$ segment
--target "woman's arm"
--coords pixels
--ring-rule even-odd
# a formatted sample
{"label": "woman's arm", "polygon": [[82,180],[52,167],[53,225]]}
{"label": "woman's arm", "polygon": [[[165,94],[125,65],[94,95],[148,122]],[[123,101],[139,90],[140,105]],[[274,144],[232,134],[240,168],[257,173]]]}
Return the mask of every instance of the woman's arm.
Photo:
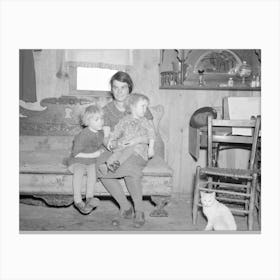
{"label": "woman's arm", "polygon": [[111,129],[109,126],[104,126],[103,129],[104,133],[104,137],[103,142],[104,146],[107,147],[109,143],[109,141]]}

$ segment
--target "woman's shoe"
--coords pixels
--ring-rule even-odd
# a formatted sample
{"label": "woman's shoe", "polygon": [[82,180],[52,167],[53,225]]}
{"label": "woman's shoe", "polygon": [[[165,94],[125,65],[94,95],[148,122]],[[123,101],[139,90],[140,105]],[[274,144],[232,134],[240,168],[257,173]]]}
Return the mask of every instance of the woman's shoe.
{"label": "woman's shoe", "polygon": [[120,218],[119,217],[115,217],[112,221],[112,225],[116,227],[118,227],[120,224]]}
{"label": "woman's shoe", "polygon": [[135,218],[133,223],[134,227],[138,228],[142,227],[145,223],[145,217],[144,212],[136,211]]}
{"label": "woman's shoe", "polygon": [[112,225],[117,227],[118,226],[120,225],[121,221],[122,218],[127,219],[132,219],[134,216],[134,212],[132,207],[131,207],[127,210],[125,210],[119,213],[119,215],[112,220]]}
{"label": "woman's shoe", "polygon": [[125,211],[121,212],[121,217],[123,217],[125,219],[132,219],[134,216],[134,212],[132,207],[131,207],[127,210],[123,210]]}

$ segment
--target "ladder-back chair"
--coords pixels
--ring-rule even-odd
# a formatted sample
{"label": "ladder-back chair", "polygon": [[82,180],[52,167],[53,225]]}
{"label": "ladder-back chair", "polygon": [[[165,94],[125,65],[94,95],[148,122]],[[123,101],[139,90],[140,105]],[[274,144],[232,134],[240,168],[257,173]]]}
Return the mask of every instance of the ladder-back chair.
{"label": "ladder-back chair", "polygon": [[[212,192],[216,192],[216,197],[218,201],[225,202],[233,214],[243,214],[248,215],[248,226],[249,230],[253,230],[253,215],[255,204],[255,196],[257,183],[258,171],[255,167],[255,160],[261,120],[260,116],[251,120],[217,120],[209,116],[208,119],[208,130],[207,134],[208,138],[207,157],[207,167],[201,168],[199,165],[196,170],[193,205],[193,223],[196,224],[198,208],[202,206],[200,200],[200,191]],[[232,145],[232,149],[237,144],[239,149],[241,144],[250,150],[249,160],[247,169],[227,168],[222,168],[212,165],[216,162],[213,159],[213,149],[217,147],[217,145]],[[214,127],[237,128],[252,128],[252,136],[233,135],[231,134],[223,135],[216,135],[213,131]]]}

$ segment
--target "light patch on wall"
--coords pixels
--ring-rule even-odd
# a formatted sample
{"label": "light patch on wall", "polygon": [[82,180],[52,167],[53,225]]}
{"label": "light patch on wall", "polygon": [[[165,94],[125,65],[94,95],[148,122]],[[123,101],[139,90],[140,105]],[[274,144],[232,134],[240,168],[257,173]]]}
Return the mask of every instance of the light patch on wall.
{"label": "light patch on wall", "polygon": [[77,67],[77,90],[87,90],[106,91],[110,91],[110,85],[109,83],[111,78],[117,71],[117,70],[98,68],[81,67]]}

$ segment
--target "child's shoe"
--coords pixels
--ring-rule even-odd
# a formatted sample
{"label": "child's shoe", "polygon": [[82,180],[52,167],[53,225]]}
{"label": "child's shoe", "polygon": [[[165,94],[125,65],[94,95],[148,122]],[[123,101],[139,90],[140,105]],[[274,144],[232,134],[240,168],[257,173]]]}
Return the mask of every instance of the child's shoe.
{"label": "child's shoe", "polygon": [[116,227],[118,227],[120,224],[120,218],[119,217],[115,217],[112,221],[112,225]]}
{"label": "child's shoe", "polygon": [[91,198],[87,198],[86,201],[84,209],[84,211],[88,214],[92,212],[94,208],[98,207],[100,203],[100,200],[97,198],[93,197]]}
{"label": "child's shoe", "polygon": [[135,228],[139,228],[145,224],[145,217],[144,212],[136,211],[135,218],[133,224]]}
{"label": "child's shoe", "polygon": [[108,168],[106,164],[104,163],[102,164],[98,167],[98,169],[102,174],[103,175],[107,175],[108,171]]}
{"label": "child's shoe", "polygon": [[82,200],[81,202],[74,202],[74,206],[80,213],[84,215],[88,214],[86,210],[85,209],[85,204]]}
{"label": "child's shoe", "polygon": [[117,161],[114,161],[113,165],[114,164],[115,171],[120,167],[120,163],[117,159]]}
{"label": "child's shoe", "polygon": [[107,166],[108,170],[114,173],[115,172],[114,165],[112,164],[107,164]]}
{"label": "child's shoe", "polygon": [[119,161],[115,161],[111,164],[108,164],[107,166],[108,170],[109,170],[114,173],[115,173],[115,172],[120,166],[120,162]]}

